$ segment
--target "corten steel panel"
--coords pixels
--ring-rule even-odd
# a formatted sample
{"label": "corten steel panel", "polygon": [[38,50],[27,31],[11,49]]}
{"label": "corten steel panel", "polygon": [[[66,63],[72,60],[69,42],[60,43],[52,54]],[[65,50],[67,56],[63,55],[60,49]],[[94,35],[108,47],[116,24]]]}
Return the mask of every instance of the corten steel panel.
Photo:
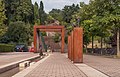
{"label": "corten steel panel", "polygon": [[65,27],[63,26],[49,26],[42,25],[38,26],[35,26],[35,28],[42,29],[61,29]]}
{"label": "corten steel panel", "polygon": [[68,38],[68,57],[71,61],[71,41],[72,43],[71,39],[71,35],[69,35]]}
{"label": "corten steel panel", "polygon": [[59,29],[40,29],[41,32],[61,32],[63,30]]}
{"label": "corten steel panel", "polygon": [[71,35],[71,61],[73,61],[74,55],[73,56],[74,49],[73,42],[74,44],[73,40],[74,40],[73,36],[74,38],[73,34],[74,35],[72,30]]}
{"label": "corten steel panel", "polygon": [[64,53],[64,42],[65,32],[64,28],[62,28],[62,32],[61,35],[62,39],[61,43],[62,43],[61,49],[61,53]]}
{"label": "corten steel panel", "polygon": [[57,26],[50,26],[40,25],[38,26],[34,26],[34,43],[35,53],[37,50],[37,30],[43,30],[44,28],[44,31],[57,32],[61,31],[61,35],[62,39],[61,44],[62,42],[61,46],[62,44],[61,49],[61,53],[64,53],[64,39],[65,35],[63,34],[65,34],[64,30],[64,26],[59,26],[61,25]]}
{"label": "corten steel panel", "polygon": [[83,61],[83,29],[78,27],[74,28],[74,45],[73,43],[74,47],[74,55],[73,62],[76,63],[82,63]]}
{"label": "corten steel panel", "polygon": [[38,51],[37,50],[37,31],[35,27],[34,28],[34,49],[35,51],[34,52]]}

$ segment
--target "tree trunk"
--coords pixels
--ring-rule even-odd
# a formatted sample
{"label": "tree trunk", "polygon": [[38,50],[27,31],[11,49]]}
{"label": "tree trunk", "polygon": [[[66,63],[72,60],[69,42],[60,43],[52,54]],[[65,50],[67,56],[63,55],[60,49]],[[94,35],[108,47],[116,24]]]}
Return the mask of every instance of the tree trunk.
{"label": "tree trunk", "polygon": [[92,34],[92,53],[94,53],[94,36]]}
{"label": "tree trunk", "polygon": [[119,45],[119,28],[117,31],[117,56],[119,57],[120,56]]}
{"label": "tree trunk", "polygon": [[102,49],[103,47],[102,48],[103,44],[103,38],[101,36],[101,56],[103,53],[102,54]]}

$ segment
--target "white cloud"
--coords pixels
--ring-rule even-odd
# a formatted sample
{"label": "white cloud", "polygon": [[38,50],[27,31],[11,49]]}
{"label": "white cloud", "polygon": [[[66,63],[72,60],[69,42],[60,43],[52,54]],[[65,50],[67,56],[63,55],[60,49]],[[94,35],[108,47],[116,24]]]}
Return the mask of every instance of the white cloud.
{"label": "white cloud", "polygon": [[[54,8],[57,9],[61,9],[66,5],[72,5],[74,3],[75,4],[79,4],[79,2],[83,2],[88,3],[90,1],[88,0],[43,0],[41,1],[43,1],[44,5],[45,8],[44,8],[46,12],[48,12]],[[32,0],[32,4],[33,3],[37,2],[39,6],[40,3],[38,3],[42,0],[33,0]]]}

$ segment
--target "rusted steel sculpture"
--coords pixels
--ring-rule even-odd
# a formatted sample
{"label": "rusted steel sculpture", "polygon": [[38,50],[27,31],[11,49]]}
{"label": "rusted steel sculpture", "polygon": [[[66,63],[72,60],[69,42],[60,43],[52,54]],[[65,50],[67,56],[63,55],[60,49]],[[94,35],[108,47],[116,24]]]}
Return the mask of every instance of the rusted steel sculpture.
{"label": "rusted steel sculpture", "polygon": [[75,27],[71,33],[72,34],[68,36],[68,58],[72,61],[74,62],[72,63],[82,63],[83,61],[83,29],[78,27]]}
{"label": "rusted steel sculpture", "polygon": [[61,39],[62,37],[61,44],[61,53],[64,53],[64,39],[65,35],[63,34],[65,34],[64,29],[65,31],[64,26],[48,26],[50,25],[46,26],[44,25],[40,25],[38,26],[34,26],[34,46],[35,52],[37,52],[39,48],[39,44],[38,33],[39,31],[44,32],[61,32]]}

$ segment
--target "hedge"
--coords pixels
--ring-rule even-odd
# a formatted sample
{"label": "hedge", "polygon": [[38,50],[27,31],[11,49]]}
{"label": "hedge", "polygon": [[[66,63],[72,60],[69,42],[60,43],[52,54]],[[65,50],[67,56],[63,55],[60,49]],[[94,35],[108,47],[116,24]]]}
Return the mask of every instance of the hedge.
{"label": "hedge", "polygon": [[14,48],[14,45],[8,44],[0,44],[0,52],[12,52]]}

